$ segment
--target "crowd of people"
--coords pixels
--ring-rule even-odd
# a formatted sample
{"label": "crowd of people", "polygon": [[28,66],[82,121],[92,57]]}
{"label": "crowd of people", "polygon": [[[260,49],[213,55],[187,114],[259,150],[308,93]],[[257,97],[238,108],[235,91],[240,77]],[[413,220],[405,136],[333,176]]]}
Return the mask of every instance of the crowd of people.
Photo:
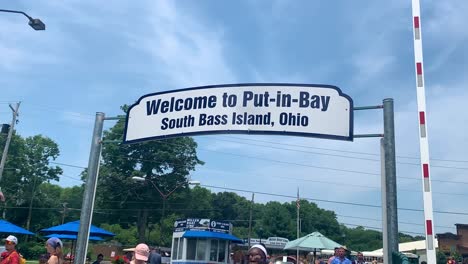
{"label": "crowd of people", "polygon": [[[141,243],[136,246],[134,252],[128,252],[125,259],[127,264],[161,264],[162,258],[155,248],[151,249],[148,245]],[[62,241],[56,237],[51,237],[46,241],[45,246],[47,254],[41,256],[39,263],[42,264],[64,264],[64,258],[62,249],[63,245]],[[345,246],[335,248],[334,255],[330,257],[327,261],[322,260],[321,258],[317,259],[315,264],[376,264],[377,261],[369,263],[365,261],[362,253],[358,251],[355,260],[350,260],[347,256],[347,250]],[[0,255],[1,260],[0,264],[25,264],[25,260],[17,250],[18,240],[16,236],[10,235],[4,239],[5,243],[5,251]],[[269,256],[265,245],[261,244],[256,244],[249,248],[246,261],[251,264],[275,264],[269,262]],[[103,254],[98,254],[96,260],[92,264],[101,264],[104,258]],[[449,257],[446,264],[458,264],[453,257]],[[300,259],[299,264],[303,263]],[[424,261],[420,264],[426,264]]]}
{"label": "crowd of people", "polygon": [[[127,254],[126,259],[129,262],[126,264],[161,264],[161,255],[157,252],[156,248],[150,249],[147,244],[137,244],[133,253]],[[45,246],[47,254],[41,255],[39,261],[40,264],[64,264],[63,243],[58,237],[51,237],[46,241]],[[0,257],[1,259],[0,264],[25,264],[25,261],[21,254],[15,249],[18,244],[18,240],[16,236],[11,235],[4,239],[5,243],[5,250]],[[96,260],[92,264],[101,264],[104,258],[103,254],[98,254]]]}
{"label": "crowd of people", "polygon": [[[5,251],[1,255],[1,260],[0,264],[25,264],[26,261],[20,253],[16,249],[18,242],[17,237],[11,235],[4,239],[5,243]],[[63,244],[61,240],[55,237],[52,237],[47,240],[45,245],[47,253],[46,258],[42,257],[39,261],[40,263],[55,264],[63,264],[63,251],[62,253]]]}

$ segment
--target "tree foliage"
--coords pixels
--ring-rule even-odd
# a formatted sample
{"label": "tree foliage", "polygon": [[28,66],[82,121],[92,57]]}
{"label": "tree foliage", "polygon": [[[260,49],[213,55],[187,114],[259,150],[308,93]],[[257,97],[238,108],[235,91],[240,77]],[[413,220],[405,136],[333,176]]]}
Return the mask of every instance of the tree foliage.
{"label": "tree foliage", "polygon": [[[53,208],[53,204],[47,204],[48,201],[58,200],[54,198],[44,201],[45,198],[59,194],[60,190],[53,190],[44,185],[53,180],[58,181],[59,177],[62,173],[62,169],[58,166],[53,166],[49,163],[56,159],[60,154],[58,146],[52,139],[39,135],[23,138],[18,135],[14,135],[11,141],[6,163],[6,169],[1,182],[2,189],[6,195],[5,210],[4,214],[6,215],[13,221],[32,229],[35,226],[29,226],[30,222],[34,218],[47,220],[44,216],[48,214],[37,209],[32,211],[33,208],[38,208],[45,206]],[[0,143],[2,150],[6,139],[2,137]],[[35,222],[39,226],[41,225],[36,220]]]}
{"label": "tree foliage", "polygon": [[[190,171],[194,170],[196,165],[202,164],[196,154],[197,143],[191,138],[185,137],[180,137],[165,140],[153,141],[144,143],[124,145],[120,144],[104,144],[102,152],[102,165],[98,183],[97,202],[103,213],[102,218],[109,219],[114,223],[123,222],[129,225],[136,222],[139,241],[145,241],[145,230],[150,223],[162,222],[169,198],[176,190],[188,187],[187,181]],[[104,132],[104,140],[121,140],[124,128],[124,121],[119,121],[111,128]],[[134,176],[145,178],[145,182],[139,183],[132,180]],[[122,214],[122,210],[126,210],[127,214]]]}

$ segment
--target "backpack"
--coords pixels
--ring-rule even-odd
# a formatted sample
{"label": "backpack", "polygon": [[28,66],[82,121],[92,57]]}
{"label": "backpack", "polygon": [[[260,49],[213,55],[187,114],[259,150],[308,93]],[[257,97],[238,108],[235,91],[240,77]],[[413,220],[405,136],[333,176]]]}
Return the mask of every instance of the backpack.
{"label": "backpack", "polygon": [[19,257],[19,264],[26,264],[26,260],[22,255],[18,253]]}

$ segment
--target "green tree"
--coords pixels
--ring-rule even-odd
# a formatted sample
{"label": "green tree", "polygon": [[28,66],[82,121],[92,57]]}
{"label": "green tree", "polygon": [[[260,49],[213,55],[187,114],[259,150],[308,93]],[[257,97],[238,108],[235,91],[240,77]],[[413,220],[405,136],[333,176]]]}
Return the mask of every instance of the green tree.
{"label": "green tree", "polygon": [[67,222],[75,220],[80,218],[80,212],[83,198],[84,186],[80,185],[81,186],[75,186],[62,189],[61,194],[59,200],[62,207],[62,222]]}
{"label": "green tree", "polygon": [[123,246],[133,247],[138,243],[137,238],[137,231],[135,226],[128,228],[123,228],[118,224],[101,224],[100,227],[117,235],[112,240],[120,242]]}
{"label": "green tree", "polygon": [[187,218],[191,217],[196,218],[211,218],[215,219],[216,217],[213,213],[214,208],[213,207],[213,200],[214,196],[212,194],[208,189],[198,186],[196,186],[188,192],[185,201],[181,206],[187,210],[181,212],[181,216]]}
{"label": "green tree", "polygon": [[267,202],[263,210],[263,214],[260,222],[256,222],[255,226],[255,230],[257,234],[263,238],[267,238],[271,236],[277,236],[289,238],[292,238],[294,233],[291,231],[295,230],[295,217],[292,217],[290,213],[285,205],[278,202]]}
{"label": "green tree", "polygon": [[344,241],[341,243],[345,244],[353,250],[360,251],[369,250],[369,251],[378,249],[383,247],[382,240],[382,236],[381,232],[373,230],[366,229],[361,226],[354,228],[349,228],[342,226],[345,234]]}
{"label": "green tree", "polygon": [[[338,239],[343,236],[340,231],[340,226],[333,211],[325,210],[320,208],[314,203],[310,202],[306,200],[300,200],[300,206],[301,232],[301,236],[309,234],[313,232],[317,231],[325,235],[330,238],[334,239]],[[297,218],[297,205],[295,201],[286,205],[292,216],[294,220]],[[294,224],[294,230],[292,230],[293,238],[295,238],[297,224]]]}
{"label": "green tree", "polygon": [[437,251],[436,254],[436,263],[439,264],[446,264],[447,260],[447,256],[441,251]]}
{"label": "green tree", "polygon": [[[116,223],[121,222],[134,223],[136,220],[139,241],[145,241],[145,232],[150,218],[157,219],[162,221],[165,215],[167,198],[174,192],[188,188],[187,180],[190,171],[194,170],[196,165],[203,164],[196,155],[197,144],[192,138],[182,137],[164,140],[153,141],[139,144],[104,144],[102,154],[102,165],[98,182],[97,203],[103,213],[107,213],[106,219]],[[121,140],[124,128],[124,121],[119,121],[111,128],[104,132],[104,140]],[[131,176],[145,177],[145,184],[136,183],[132,181]]]}
{"label": "green tree", "polygon": [[[54,180],[58,181],[59,177],[62,173],[62,169],[57,166],[51,166],[50,162],[56,159],[60,154],[58,146],[52,139],[41,135],[32,136],[24,139],[18,135],[14,135],[10,147],[6,163],[6,167],[15,169],[14,172],[6,173],[1,184],[7,192],[7,200],[4,208],[10,208],[5,212],[9,219],[19,224],[25,224],[28,230],[31,226],[31,220],[33,216],[33,208],[38,207],[42,202],[40,198],[42,194],[41,184]],[[0,145],[4,145],[3,137]],[[40,211],[35,214],[41,215]]]}
{"label": "green tree", "polygon": [[[251,204],[247,199],[236,194],[232,192],[221,192],[213,194],[212,205],[213,211],[212,218],[219,220],[245,220],[249,219],[249,212]],[[236,223],[240,226],[247,227],[249,222],[245,221],[239,221]]]}

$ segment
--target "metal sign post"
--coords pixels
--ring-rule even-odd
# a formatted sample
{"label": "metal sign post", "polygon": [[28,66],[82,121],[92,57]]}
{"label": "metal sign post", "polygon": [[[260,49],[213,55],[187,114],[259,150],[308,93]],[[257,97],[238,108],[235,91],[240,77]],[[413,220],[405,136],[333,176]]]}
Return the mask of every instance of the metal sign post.
{"label": "metal sign post", "polygon": [[88,166],[88,175],[86,182],[80,218],[80,226],[77,238],[76,263],[81,264],[86,262],[86,255],[88,246],[89,234],[92,218],[98,176],[99,168],[99,164],[102,146],[101,138],[102,136],[105,113],[98,112],[96,115],[95,124],[92,138],[90,154]]}
{"label": "metal sign post", "polygon": [[383,109],[384,134],[376,134],[354,135],[354,138],[371,137],[382,137],[380,143],[382,166],[381,174],[382,192],[382,224],[383,246],[383,251],[384,263],[392,264],[392,254],[398,252],[398,226],[397,203],[396,170],[395,138],[394,129],[394,118],[393,99],[389,98],[383,100],[383,105],[379,106],[359,107],[354,108],[354,110]]}
{"label": "metal sign post", "polygon": [[107,120],[119,120],[123,117],[110,117],[106,118],[104,113],[98,111],[96,114],[95,122],[91,144],[90,156],[88,166],[88,178],[87,176],[83,198],[82,207],[80,217],[80,226],[76,244],[76,254],[75,263],[80,264],[86,263],[86,255],[88,247],[90,228],[92,221],[92,216],[96,191],[98,176],[99,172],[100,158],[102,147],[102,137],[104,121]]}
{"label": "metal sign post", "polygon": [[393,99],[384,99],[383,104],[384,134],[383,140],[384,158],[384,162],[385,194],[385,201],[382,201],[382,210],[386,210],[386,219],[385,219],[387,243],[387,263],[392,263],[392,253],[399,251],[398,226],[397,203],[396,167],[395,148],[394,123],[394,118]]}

